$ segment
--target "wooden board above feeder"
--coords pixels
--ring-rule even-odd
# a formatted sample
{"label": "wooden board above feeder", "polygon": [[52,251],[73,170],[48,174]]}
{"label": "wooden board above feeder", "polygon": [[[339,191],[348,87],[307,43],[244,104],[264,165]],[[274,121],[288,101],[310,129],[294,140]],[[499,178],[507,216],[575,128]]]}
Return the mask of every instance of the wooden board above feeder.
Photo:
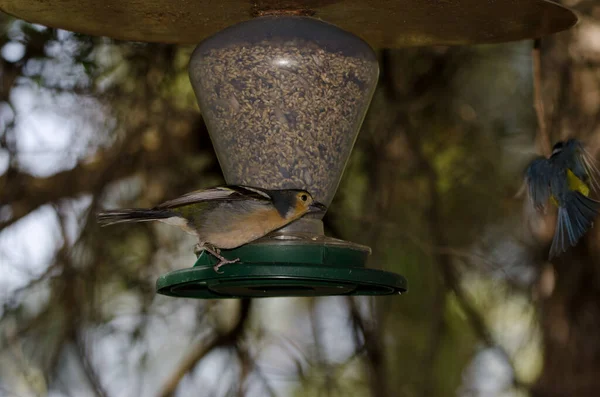
{"label": "wooden board above feeder", "polygon": [[304,0],[142,0],[0,0],[0,10],[26,21],[86,34],[104,36],[131,41],[196,44],[205,38],[229,26],[256,16],[268,14],[310,15],[336,25],[364,39],[373,47],[397,47],[421,45],[452,45],[503,42],[541,37],[570,28],[577,20],[575,14],[566,8],[544,0]]}

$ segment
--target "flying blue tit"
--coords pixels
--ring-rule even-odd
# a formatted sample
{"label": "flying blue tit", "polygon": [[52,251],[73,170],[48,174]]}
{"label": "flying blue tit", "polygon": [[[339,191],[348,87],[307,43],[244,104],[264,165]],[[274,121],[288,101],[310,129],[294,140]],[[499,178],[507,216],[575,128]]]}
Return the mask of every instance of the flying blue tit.
{"label": "flying blue tit", "polygon": [[308,213],[319,213],[327,211],[325,205],[314,201],[310,193],[304,190],[293,189],[283,190],[269,190],[255,187],[230,185],[195,191],[148,209],[130,209],[112,210],[99,213],[97,218],[101,226],[123,223],[153,221],[158,221],[179,227],[188,233],[196,236],[199,242],[195,249],[197,254],[205,250],[220,260],[213,268],[218,273],[221,266],[239,261],[239,259],[229,260],[220,255],[220,249],[233,249],[253,241],[298,219]]}
{"label": "flying blue tit", "polygon": [[526,180],[531,201],[537,210],[546,213],[548,201],[558,208],[557,223],[549,254],[550,259],[567,250],[568,246],[575,246],[578,241],[587,231],[591,227],[600,210],[600,202],[589,198],[590,188],[597,192],[599,187],[596,177],[598,170],[591,155],[586,151],[582,143],[575,139],[564,141],[555,144],[550,158],[541,157],[532,161],[526,170]]}

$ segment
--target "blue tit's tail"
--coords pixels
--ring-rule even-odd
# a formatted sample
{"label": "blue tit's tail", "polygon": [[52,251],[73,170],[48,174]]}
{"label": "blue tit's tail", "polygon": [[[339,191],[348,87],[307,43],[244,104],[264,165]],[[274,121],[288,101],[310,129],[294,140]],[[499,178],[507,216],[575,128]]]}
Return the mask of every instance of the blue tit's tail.
{"label": "blue tit's tail", "polygon": [[165,210],[143,209],[121,209],[119,210],[111,210],[98,213],[97,218],[98,223],[102,226],[107,226],[120,223],[142,222],[162,220],[173,217],[178,215],[171,211]]}
{"label": "blue tit's tail", "polygon": [[549,257],[551,259],[563,252],[570,246],[575,246],[577,242],[587,231],[592,226],[594,221],[600,210],[600,202],[591,199],[576,191],[570,191],[564,201],[559,207],[557,221],[556,229],[550,250]]}

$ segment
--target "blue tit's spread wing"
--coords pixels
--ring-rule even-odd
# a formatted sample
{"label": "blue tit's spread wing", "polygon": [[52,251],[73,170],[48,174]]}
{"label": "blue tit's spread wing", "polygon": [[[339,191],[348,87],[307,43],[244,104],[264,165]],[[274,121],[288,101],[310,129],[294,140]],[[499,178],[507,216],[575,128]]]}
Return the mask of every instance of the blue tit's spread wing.
{"label": "blue tit's spread wing", "polygon": [[550,184],[552,173],[552,167],[550,162],[545,157],[539,157],[531,162],[526,171],[526,183],[527,181],[529,195],[536,209],[542,209],[546,204],[550,196]]}
{"label": "blue tit's spread wing", "polygon": [[598,179],[599,171],[596,165],[596,161],[592,155],[585,147],[582,143],[578,142],[579,143],[578,150],[578,154],[577,158],[579,163],[580,168],[581,168],[588,178],[584,179],[585,181],[589,181],[592,189],[598,193],[600,190],[600,184],[598,183]]}
{"label": "blue tit's spread wing", "polygon": [[191,204],[206,202],[215,202],[245,200],[249,200],[270,201],[270,196],[262,189],[245,186],[223,186],[219,187],[191,192],[169,201],[159,204],[155,209],[166,209],[175,208]]}
{"label": "blue tit's spread wing", "polygon": [[600,203],[585,196],[579,192],[570,191],[565,197],[561,206],[559,209],[555,234],[553,240],[550,250],[550,259],[565,251],[569,246],[575,246],[578,241],[587,231],[592,225],[600,210]]}
{"label": "blue tit's spread wing", "polygon": [[557,218],[556,228],[553,239],[550,249],[549,256],[549,260],[556,256],[565,251],[566,251],[567,247],[565,235],[565,225],[571,222],[567,219],[568,215],[564,208],[560,207]]}
{"label": "blue tit's spread wing", "polygon": [[565,143],[563,150],[557,158],[557,162],[571,170],[575,176],[586,183],[588,179],[588,174],[584,162],[583,157],[585,149],[580,141],[574,139],[570,139]]}
{"label": "blue tit's spread wing", "polygon": [[581,141],[575,139],[571,139],[566,142],[563,151],[557,160],[559,162],[572,171],[572,173],[584,183],[589,183],[594,191],[600,191],[600,185],[597,180],[598,173],[598,169],[595,164],[595,160]]}

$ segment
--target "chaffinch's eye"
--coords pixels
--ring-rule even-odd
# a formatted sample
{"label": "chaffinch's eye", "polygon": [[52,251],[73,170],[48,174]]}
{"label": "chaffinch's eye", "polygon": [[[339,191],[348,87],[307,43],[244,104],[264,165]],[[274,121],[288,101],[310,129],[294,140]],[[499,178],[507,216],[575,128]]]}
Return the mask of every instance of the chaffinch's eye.
{"label": "chaffinch's eye", "polygon": [[302,194],[300,197],[303,202],[304,200],[304,202],[308,200],[308,196],[306,194]]}

